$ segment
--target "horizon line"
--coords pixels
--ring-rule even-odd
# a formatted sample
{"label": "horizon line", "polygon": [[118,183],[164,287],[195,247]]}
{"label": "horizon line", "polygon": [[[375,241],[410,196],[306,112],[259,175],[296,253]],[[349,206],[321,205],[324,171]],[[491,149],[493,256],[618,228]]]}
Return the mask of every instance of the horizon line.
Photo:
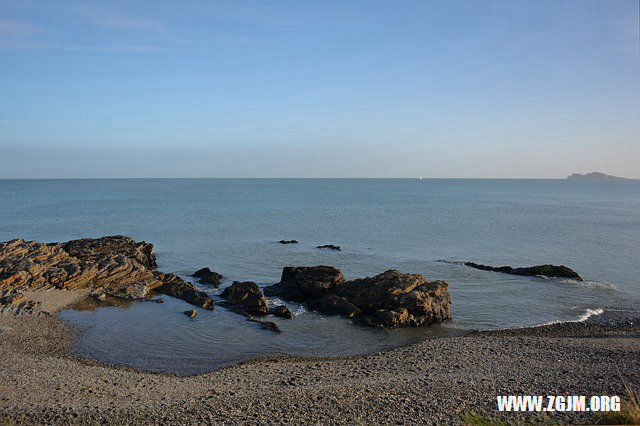
{"label": "horizon line", "polygon": [[[306,180],[348,180],[346,179],[355,180],[575,180],[564,177],[299,177],[293,176],[291,177],[14,177],[0,178],[1,181],[24,180],[152,180],[173,179],[212,180],[216,179],[221,180],[247,180],[256,179],[285,180],[289,179]],[[577,180],[603,180],[608,181],[631,180],[640,180],[640,178],[628,178],[627,177],[614,179],[574,179]]]}

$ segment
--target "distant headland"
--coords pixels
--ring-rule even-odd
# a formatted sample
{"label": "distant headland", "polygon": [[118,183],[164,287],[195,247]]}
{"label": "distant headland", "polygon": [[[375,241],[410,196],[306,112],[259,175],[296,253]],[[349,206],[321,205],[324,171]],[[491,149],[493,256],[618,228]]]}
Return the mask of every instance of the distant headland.
{"label": "distant headland", "polygon": [[591,173],[581,174],[574,173],[567,177],[567,179],[600,179],[609,180],[613,179],[624,180],[628,178],[614,176],[599,172],[589,172]]}

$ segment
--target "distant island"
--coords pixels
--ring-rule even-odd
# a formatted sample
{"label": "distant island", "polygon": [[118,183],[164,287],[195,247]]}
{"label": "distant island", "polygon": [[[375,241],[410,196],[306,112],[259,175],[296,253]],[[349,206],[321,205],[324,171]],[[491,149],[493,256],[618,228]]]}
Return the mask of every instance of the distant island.
{"label": "distant island", "polygon": [[617,179],[626,179],[628,178],[614,176],[599,172],[591,172],[589,173],[583,174],[579,174],[575,173],[567,177],[567,179],[602,179],[606,180]]}

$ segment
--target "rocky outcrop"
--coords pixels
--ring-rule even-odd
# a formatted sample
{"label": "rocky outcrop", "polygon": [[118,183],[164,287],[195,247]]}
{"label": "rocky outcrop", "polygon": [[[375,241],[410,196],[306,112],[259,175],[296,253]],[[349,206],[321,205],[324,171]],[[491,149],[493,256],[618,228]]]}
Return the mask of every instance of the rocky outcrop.
{"label": "rocky outcrop", "polygon": [[583,278],[577,273],[568,267],[561,265],[540,265],[529,267],[514,268],[510,266],[506,266],[496,267],[479,264],[472,262],[463,262],[464,265],[470,267],[481,270],[490,271],[523,276],[539,276],[553,278],[568,278],[583,282]]}
{"label": "rocky outcrop", "polygon": [[404,274],[396,270],[390,270],[375,276],[349,281],[336,288],[335,293],[347,300],[361,310],[365,316],[364,320],[371,325],[395,326],[418,325],[441,322],[450,318],[450,307],[451,299],[448,289],[448,283],[441,281],[427,282],[421,274]]}
{"label": "rocky outcrop", "polygon": [[331,292],[338,285],[346,281],[342,273],[335,267],[322,265],[313,267],[285,267],[282,272],[281,281],[277,284],[265,288],[264,291],[267,296],[275,296],[294,301],[303,302],[320,297]]}
{"label": "rocky outcrop", "polygon": [[177,276],[154,271],[157,265],[152,243],[137,242],[127,236],[111,236],[94,239],[83,239],[70,241],[66,243],[42,243],[18,239],[0,243],[0,289],[9,289],[13,291],[58,289],[69,290],[89,289],[93,293],[101,294],[128,299],[146,299],[154,292],[164,293],[202,307],[212,307],[214,303],[212,299],[204,293],[196,290],[193,284],[185,282]]}
{"label": "rocky outcrop", "polygon": [[0,243],[0,287],[11,288],[47,289],[52,288],[73,290],[83,288],[104,288],[113,291],[137,283],[153,289],[163,284],[154,277],[155,259],[152,245],[144,242],[138,243],[128,237],[117,236],[94,239],[77,240],[62,244],[58,243],[45,244],[32,241],[16,240]]}
{"label": "rocky outcrop", "polygon": [[183,312],[184,315],[189,317],[190,318],[195,318],[197,314],[197,311],[194,309],[190,310],[188,310]]}
{"label": "rocky outcrop", "polygon": [[154,251],[152,244],[144,242],[135,242],[132,238],[124,236],[111,236],[94,239],[88,238],[70,241],[62,244],[62,247],[70,256],[88,261],[102,261],[105,255],[123,256],[136,261],[141,265],[148,269],[152,270],[156,268],[157,264]]}
{"label": "rocky outcrop", "polygon": [[341,251],[341,247],[336,245],[331,244],[328,244],[324,245],[320,245],[315,248],[322,249],[328,249],[337,251]]}
{"label": "rocky outcrop", "polygon": [[265,294],[305,303],[310,308],[326,314],[336,314],[348,318],[357,318],[364,324],[372,326],[414,326],[438,322],[449,319],[451,299],[448,289],[448,283],[441,281],[428,282],[420,274],[403,274],[396,270],[390,270],[376,276],[347,281],[338,269],[327,266],[315,267],[284,267],[280,283],[265,288]]}
{"label": "rocky outcrop", "polygon": [[216,287],[218,287],[223,279],[222,275],[216,272],[212,271],[208,268],[203,268],[191,274],[194,277],[199,278],[199,283],[206,284],[210,284]]}
{"label": "rocky outcrop", "polygon": [[298,244],[298,241],[296,240],[280,240],[279,243],[282,244]]}
{"label": "rocky outcrop", "polygon": [[268,305],[265,297],[258,286],[255,282],[240,282],[236,281],[230,286],[225,288],[221,296],[226,299],[224,305],[232,310],[248,315],[266,315],[268,312]]}

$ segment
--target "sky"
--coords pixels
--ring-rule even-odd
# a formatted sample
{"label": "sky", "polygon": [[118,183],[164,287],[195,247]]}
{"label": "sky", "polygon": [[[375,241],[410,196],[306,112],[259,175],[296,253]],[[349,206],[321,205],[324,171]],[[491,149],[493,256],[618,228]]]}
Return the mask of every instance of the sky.
{"label": "sky", "polygon": [[413,177],[562,178],[575,172],[597,171],[640,179],[640,48],[637,0],[559,0],[335,1],[331,0],[233,1],[145,1],[1,0],[0,5],[0,178],[161,177]]}

